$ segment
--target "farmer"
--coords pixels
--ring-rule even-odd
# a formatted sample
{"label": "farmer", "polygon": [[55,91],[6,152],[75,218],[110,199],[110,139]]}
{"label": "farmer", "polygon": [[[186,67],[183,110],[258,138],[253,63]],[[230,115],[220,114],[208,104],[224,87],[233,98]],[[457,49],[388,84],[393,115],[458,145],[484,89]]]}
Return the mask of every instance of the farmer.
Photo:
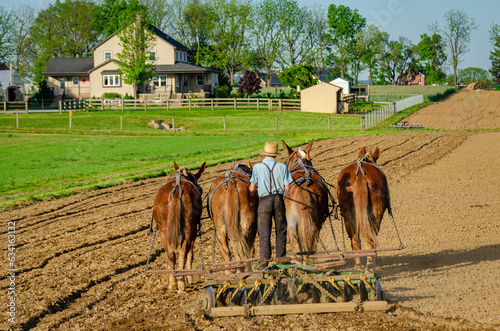
{"label": "farmer", "polygon": [[287,166],[283,163],[277,163],[275,159],[278,154],[278,144],[275,142],[266,142],[263,151],[258,152],[265,157],[262,162],[254,165],[252,171],[251,184],[249,189],[252,193],[257,186],[259,199],[258,214],[258,226],[260,254],[260,269],[265,269],[268,264],[264,261],[271,258],[271,242],[272,218],[274,215],[276,238],[276,258],[285,257],[286,253],[287,222],[283,194],[290,189],[289,185],[293,180]]}

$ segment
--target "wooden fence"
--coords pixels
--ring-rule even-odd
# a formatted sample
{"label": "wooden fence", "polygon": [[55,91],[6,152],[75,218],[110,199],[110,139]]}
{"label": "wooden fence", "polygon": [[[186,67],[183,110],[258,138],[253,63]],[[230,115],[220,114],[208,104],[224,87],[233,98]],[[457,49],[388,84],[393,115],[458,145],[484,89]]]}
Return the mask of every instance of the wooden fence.
{"label": "wooden fence", "polygon": [[[300,111],[300,99],[274,99],[252,98],[207,98],[205,99],[177,99],[155,100],[135,100],[113,99],[91,99],[86,101],[83,109],[89,108],[98,109],[120,109],[123,111],[126,109],[136,109],[141,108],[146,111],[152,108],[166,108],[167,112],[171,108],[187,108],[190,110],[194,108],[222,108],[232,108],[235,110],[239,108],[252,108],[283,111],[284,110],[293,110]],[[80,109],[78,105],[73,101],[65,101],[61,103],[60,110],[72,110]]]}

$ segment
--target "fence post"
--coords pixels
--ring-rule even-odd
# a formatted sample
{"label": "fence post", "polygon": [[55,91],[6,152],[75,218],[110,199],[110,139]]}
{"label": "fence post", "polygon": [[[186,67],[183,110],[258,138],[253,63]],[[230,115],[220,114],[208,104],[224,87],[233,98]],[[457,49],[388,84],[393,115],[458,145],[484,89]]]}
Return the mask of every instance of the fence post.
{"label": "fence post", "polygon": [[138,107],[137,106],[136,99],[134,99],[134,108]]}
{"label": "fence post", "polygon": [[27,114],[28,112],[28,103],[29,102],[25,101],[25,110]]}
{"label": "fence post", "polygon": [[276,116],[276,132],[278,132],[278,116]]}
{"label": "fence post", "polygon": [[42,99],[42,110],[44,110],[44,99]]}
{"label": "fence post", "polygon": [[72,128],[72,116],[69,116],[69,130],[73,129]]}
{"label": "fence post", "polygon": [[3,104],[4,108],[4,113],[6,113],[7,108],[7,104],[4,100]]}
{"label": "fence post", "polygon": [[126,99],[122,98],[121,100],[121,104],[122,112],[124,112],[124,100]]}
{"label": "fence post", "polygon": [[282,99],[278,99],[278,111],[282,111]]}
{"label": "fence post", "polygon": [[172,117],[172,129],[175,134],[175,119],[176,118]]}
{"label": "fence post", "polygon": [[123,116],[120,116],[120,131],[123,131]]}
{"label": "fence post", "polygon": [[385,102],[386,101],[387,103],[388,99],[388,92],[386,92]]}
{"label": "fence post", "polygon": [[101,111],[104,111],[104,99],[101,99]]}
{"label": "fence post", "polygon": [[211,99],[211,109],[213,112],[214,108],[214,102],[212,97]]}
{"label": "fence post", "polygon": [[144,103],[145,111],[147,111],[147,99],[144,99]]}
{"label": "fence post", "polygon": [[257,110],[260,110],[260,100],[261,99],[257,98]]}
{"label": "fence post", "polygon": [[188,99],[189,112],[190,111],[192,110],[191,99]]}
{"label": "fence post", "polygon": [[395,115],[397,111],[396,110],[396,102],[393,102],[393,109]]}
{"label": "fence post", "polygon": [[223,118],[224,132],[225,134],[226,132],[226,120],[225,115]]}
{"label": "fence post", "polygon": [[272,99],[268,99],[270,98],[266,99],[268,100],[268,111],[272,111]]}
{"label": "fence post", "polygon": [[330,118],[331,118],[329,114],[328,116],[328,130],[329,132],[331,128],[330,123]]}
{"label": "fence post", "polygon": [[19,128],[19,114],[16,110],[16,128]]}
{"label": "fence post", "polygon": [[237,108],[237,102],[236,98],[233,99],[234,103],[234,110],[238,109]]}

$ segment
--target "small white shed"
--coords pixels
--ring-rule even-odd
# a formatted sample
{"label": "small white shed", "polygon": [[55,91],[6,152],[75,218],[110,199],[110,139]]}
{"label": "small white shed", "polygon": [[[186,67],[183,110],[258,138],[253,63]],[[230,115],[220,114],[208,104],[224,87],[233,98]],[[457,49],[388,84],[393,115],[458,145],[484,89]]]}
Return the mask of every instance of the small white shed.
{"label": "small white shed", "polygon": [[343,88],[343,91],[344,95],[351,94],[351,82],[343,78],[337,77],[339,78],[333,79],[335,80],[330,81],[330,84],[336,85]]}
{"label": "small white shed", "polygon": [[343,99],[342,92],[342,88],[338,86],[326,82],[322,82],[302,90],[300,93],[301,101],[301,111],[307,112],[326,113],[337,113],[342,112],[345,106],[341,99]]}

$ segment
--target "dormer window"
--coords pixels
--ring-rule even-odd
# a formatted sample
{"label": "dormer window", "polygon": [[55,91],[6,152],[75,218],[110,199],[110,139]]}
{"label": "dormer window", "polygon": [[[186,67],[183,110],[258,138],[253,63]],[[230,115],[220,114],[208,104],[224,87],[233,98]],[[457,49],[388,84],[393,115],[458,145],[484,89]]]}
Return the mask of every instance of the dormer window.
{"label": "dormer window", "polygon": [[175,59],[176,63],[178,61],[183,62],[187,62],[187,53],[185,52],[175,51]]}
{"label": "dormer window", "polygon": [[112,59],[112,51],[104,51],[104,61],[107,61]]}

